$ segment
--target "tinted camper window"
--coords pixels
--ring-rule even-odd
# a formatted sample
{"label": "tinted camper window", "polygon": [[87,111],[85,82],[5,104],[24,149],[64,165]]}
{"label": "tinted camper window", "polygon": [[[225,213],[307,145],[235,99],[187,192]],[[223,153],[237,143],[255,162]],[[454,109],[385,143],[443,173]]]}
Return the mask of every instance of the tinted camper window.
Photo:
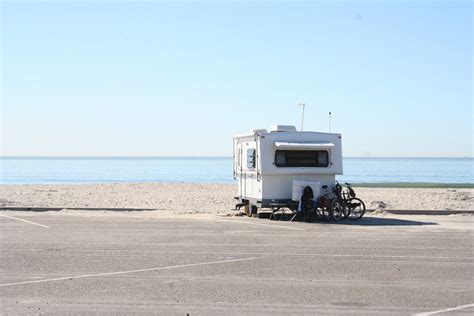
{"label": "tinted camper window", "polygon": [[247,152],[247,168],[251,169],[255,168],[256,162],[256,150],[254,149],[248,149]]}
{"label": "tinted camper window", "polygon": [[321,150],[315,151],[317,150],[277,150],[275,154],[275,165],[278,167],[328,167],[329,163],[328,151]]}

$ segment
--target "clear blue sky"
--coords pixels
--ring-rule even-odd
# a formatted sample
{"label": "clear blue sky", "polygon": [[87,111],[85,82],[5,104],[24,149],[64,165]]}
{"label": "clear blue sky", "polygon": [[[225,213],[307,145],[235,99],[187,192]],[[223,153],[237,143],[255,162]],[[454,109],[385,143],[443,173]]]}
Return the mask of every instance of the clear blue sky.
{"label": "clear blue sky", "polygon": [[187,2],[173,3],[148,1],[140,3],[113,1],[50,2],[39,4],[26,1],[3,1],[1,5],[1,75],[2,155],[231,155],[232,135],[257,127],[268,127],[274,124],[300,124],[301,109],[296,106],[301,99],[307,104],[305,126],[309,130],[328,130],[327,112],[333,111],[332,131],[343,133],[344,156],[472,156],[473,117],[472,6],[471,1],[423,1],[273,2]]}

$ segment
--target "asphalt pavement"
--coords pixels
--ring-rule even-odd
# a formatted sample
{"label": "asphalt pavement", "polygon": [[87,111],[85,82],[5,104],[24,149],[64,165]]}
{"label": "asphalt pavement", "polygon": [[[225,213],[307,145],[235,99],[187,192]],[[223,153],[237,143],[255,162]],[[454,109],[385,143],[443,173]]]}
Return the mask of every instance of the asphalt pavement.
{"label": "asphalt pavement", "polygon": [[116,216],[90,216],[54,215],[38,212],[17,212],[1,211],[0,216],[1,272],[0,279],[0,305],[2,314],[175,314],[179,315],[280,314],[383,314],[410,315],[459,314],[472,315],[474,311],[474,271],[473,216],[412,216],[408,215],[368,216],[359,221],[338,223],[300,223],[240,217],[198,216],[159,218]]}

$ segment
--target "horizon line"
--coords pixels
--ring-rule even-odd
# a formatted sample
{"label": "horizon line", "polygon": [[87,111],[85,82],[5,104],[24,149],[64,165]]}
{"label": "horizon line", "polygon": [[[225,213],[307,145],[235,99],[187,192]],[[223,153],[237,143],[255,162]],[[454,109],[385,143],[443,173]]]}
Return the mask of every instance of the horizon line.
{"label": "horizon line", "polygon": [[[126,158],[194,158],[233,158],[233,156],[209,155],[141,155],[97,155],[98,156],[90,155],[79,156],[71,155],[12,155],[0,155],[0,160],[5,158],[9,159],[16,158],[22,159],[49,158],[65,159],[84,158],[99,158],[103,159]],[[395,158],[400,159],[474,159],[474,156],[343,156],[343,158],[354,158],[358,159],[377,158],[377,159],[384,158],[391,159]]]}

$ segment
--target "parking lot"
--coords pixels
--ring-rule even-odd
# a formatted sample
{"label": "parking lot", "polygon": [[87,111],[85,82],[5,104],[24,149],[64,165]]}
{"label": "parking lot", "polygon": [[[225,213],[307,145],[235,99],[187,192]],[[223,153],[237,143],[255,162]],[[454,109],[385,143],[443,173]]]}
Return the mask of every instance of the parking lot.
{"label": "parking lot", "polygon": [[340,223],[299,223],[250,218],[209,216],[180,216],[155,218],[114,214],[105,216],[65,215],[55,212],[4,212],[0,213],[1,261],[0,297],[3,314],[58,314],[75,313],[126,314],[149,313],[190,315],[203,314],[340,314],[354,313],[367,314],[472,314],[474,310],[473,216],[378,215],[364,217],[361,221]]}

